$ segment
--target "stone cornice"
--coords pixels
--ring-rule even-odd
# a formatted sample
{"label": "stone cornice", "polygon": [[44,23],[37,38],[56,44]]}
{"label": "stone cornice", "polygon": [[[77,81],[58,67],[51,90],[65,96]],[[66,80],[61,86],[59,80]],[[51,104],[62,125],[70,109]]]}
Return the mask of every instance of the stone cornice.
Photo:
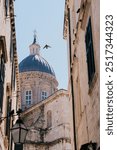
{"label": "stone cornice", "polygon": [[51,95],[46,99],[40,102],[29,108],[22,113],[22,116],[26,115],[37,108],[43,105],[47,105],[46,104],[51,102],[55,100],[57,99],[55,98],[58,98],[60,96],[67,96],[68,98],[69,94],[68,96],[68,91],[64,89],[61,89],[55,92],[55,93]]}
{"label": "stone cornice", "polygon": [[[13,45],[14,52],[13,50],[14,54],[13,52],[14,60],[14,61],[16,72],[16,79],[17,91],[20,91],[19,77],[19,73],[18,60],[17,50],[16,39],[15,23],[14,12],[14,2],[15,1],[11,0],[9,4],[10,8],[10,18],[11,28],[11,32]],[[18,97],[18,105],[20,105],[20,100]]]}
{"label": "stone cornice", "polygon": [[65,141],[65,142],[70,143],[71,143],[71,139],[66,137],[62,137],[60,138],[59,138],[50,142],[40,142],[42,141],[38,142],[30,141],[26,141],[26,144],[30,144],[43,145],[47,145],[51,146],[57,144],[57,143]]}

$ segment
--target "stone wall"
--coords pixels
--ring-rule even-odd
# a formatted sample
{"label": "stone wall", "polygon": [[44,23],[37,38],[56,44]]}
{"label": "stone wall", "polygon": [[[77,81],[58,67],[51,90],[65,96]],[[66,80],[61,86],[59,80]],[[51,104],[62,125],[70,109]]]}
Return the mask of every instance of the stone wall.
{"label": "stone wall", "polygon": [[[61,149],[69,150],[67,149],[71,150],[71,131],[70,122],[71,120],[70,115],[71,113],[69,108],[70,106],[68,95],[67,91],[63,90],[58,90],[52,95],[43,101],[35,105],[23,112],[23,116],[22,117],[25,124],[28,128],[29,130],[27,135],[26,140],[25,150],[26,150],[28,146],[28,149],[32,149],[30,148],[35,145],[41,150],[43,150],[43,148],[46,148],[50,150],[63,150]],[[50,111],[51,111],[52,117],[52,123],[50,127],[47,126],[47,112]]]}
{"label": "stone wall", "polygon": [[[20,100],[18,95],[18,91],[20,91],[19,83],[18,64],[17,52],[16,39],[15,27],[14,12],[14,1],[9,1],[8,5],[6,5],[6,1],[2,0],[0,0],[0,65],[3,63],[3,60],[1,64],[1,62],[2,54],[4,58],[4,81],[3,82],[3,77],[1,74],[3,67],[0,66],[0,88],[1,88],[2,83],[3,85],[3,97],[2,109],[2,111],[0,107],[0,118],[2,117],[6,117],[8,114],[10,110],[10,106],[8,112],[8,106],[11,105],[11,110],[15,109],[14,110],[15,113],[16,111],[16,107],[17,109],[20,104]],[[11,139],[10,128],[12,128],[12,124],[11,122],[15,122],[15,118],[11,117],[11,119],[10,125],[6,124],[6,118],[2,120],[1,118],[0,123],[0,149],[4,150],[10,149],[12,145]],[[2,90],[0,89],[0,93]],[[2,100],[2,99],[0,99],[1,102]]]}
{"label": "stone wall", "polygon": [[[57,89],[58,82],[57,81],[55,77],[46,73],[43,73],[38,71],[35,71],[31,72],[26,72],[20,73],[20,79],[21,93],[21,97],[22,103],[21,101],[22,108],[23,110],[41,101],[41,93],[42,91],[46,91],[48,95],[49,96],[54,93]],[[27,90],[31,90],[32,92],[32,98],[31,102],[32,101],[30,106],[27,106],[26,104],[26,100],[25,93]]]}
{"label": "stone wall", "polygon": [[[69,82],[70,80],[71,82],[71,77],[72,75],[73,83],[72,81],[73,87],[72,86],[70,81],[69,83],[69,91],[70,95],[71,105],[72,107],[74,100],[74,114],[73,114],[75,121],[75,139],[73,134],[72,138],[73,143],[76,138],[76,146],[75,146],[77,150],[80,150],[81,146],[81,145],[91,142],[89,141],[96,142],[97,144],[97,148],[99,147],[100,143],[100,113],[99,115],[100,109],[100,56],[100,18],[99,20],[100,14],[100,1],[98,0],[83,0],[79,1],[75,0],[68,1],[66,0],[65,14],[64,29],[64,37],[67,41],[68,42],[69,64]],[[95,73],[91,84],[89,86],[88,79],[88,70],[87,65],[86,50],[86,46],[85,39],[86,31],[89,19],[90,16],[91,18],[92,32],[93,43],[94,53],[95,69]],[[70,11],[69,15],[68,13],[68,7]],[[71,44],[71,50],[69,46],[69,45]],[[70,32],[71,34],[69,39],[69,36]],[[70,55],[71,57],[71,63],[70,60]],[[69,27],[69,23],[70,21],[70,25]]]}

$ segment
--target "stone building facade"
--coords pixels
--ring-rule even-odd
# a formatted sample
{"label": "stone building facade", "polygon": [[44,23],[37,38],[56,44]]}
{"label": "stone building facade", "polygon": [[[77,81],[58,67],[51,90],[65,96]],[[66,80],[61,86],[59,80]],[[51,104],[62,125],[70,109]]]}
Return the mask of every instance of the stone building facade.
{"label": "stone building facade", "polygon": [[99,149],[100,143],[100,88],[100,33],[100,0],[65,0],[64,27],[64,37],[67,41],[68,45],[68,50],[69,58],[68,62],[69,66],[69,90],[71,101],[71,106],[73,109],[73,122],[72,126],[74,131],[72,143],[74,142],[74,148],[72,149],[79,150],[91,149],[95,150]]}
{"label": "stone building facade", "polygon": [[67,115],[70,114],[69,109],[68,92],[65,90],[62,89],[57,91],[46,99],[42,101],[23,112],[23,121],[27,127],[28,129],[28,133],[26,139],[26,141],[24,147],[25,150],[29,150],[33,149],[38,150],[38,149],[43,150],[47,149],[48,150],[71,150],[71,139],[70,135],[71,130],[70,125],[70,116]]}
{"label": "stone building facade", "polygon": [[19,94],[20,89],[19,82],[18,60],[17,55],[16,36],[15,28],[14,9],[14,1],[12,0],[0,0],[0,150],[11,150],[13,147],[13,142],[11,136],[10,128],[12,128],[13,124],[15,121],[15,117],[10,116],[10,113],[13,109],[14,111],[15,114],[17,108],[18,108],[20,103]]}
{"label": "stone building facade", "polygon": [[30,55],[23,59],[19,65],[20,78],[21,96],[21,107],[23,111],[22,116],[21,116],[25,125],[28,129],[28,132],[26,138],[25,144],[23,145],[23,149],[26,150],[39,150],[37,149],[44,150],[72,150],[71,147],[71,129],[70,124],[71,118],[70,105],[68,92],[64,89],[58,90],[57,85],[58,87],[58,82],[57,80],[53,69],[43,57],[41,56],[40,51],[40,46],[37,42],[36,39],[36,35],[34,35],[34,39],[33,43],[29,46],[30,51]]}

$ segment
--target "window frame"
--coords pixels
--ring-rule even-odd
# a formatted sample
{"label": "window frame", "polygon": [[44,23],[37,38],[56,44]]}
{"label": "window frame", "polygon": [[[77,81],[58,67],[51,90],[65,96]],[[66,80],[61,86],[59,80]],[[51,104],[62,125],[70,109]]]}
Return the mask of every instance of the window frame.
{"label": "window frame", "polygon": [[41,100],[43,100],[47,98],[48,96],[48,92],[43,90],[41,93]]}
{"label": "window frame", "polygon": [[26,105],[30,106],[32,103],[32,90],[26,90],[25,93],[25,99]]}

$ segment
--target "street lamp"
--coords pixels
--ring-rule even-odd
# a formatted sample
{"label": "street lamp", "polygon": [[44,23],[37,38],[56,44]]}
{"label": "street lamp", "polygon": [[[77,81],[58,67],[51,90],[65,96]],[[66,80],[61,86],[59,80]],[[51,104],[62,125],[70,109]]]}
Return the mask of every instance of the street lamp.
{"label": "street lamp", "polygon": [[14,125],[10,130],[11,130],[11,133],[13,138],[14,144],[24,144],[25,143],[25,139],[28,131],[20,117],[20,115],[22,111],[20,108],[16,113],[17,113],[17,115],[14,115],[14,110],[10,111],[8,115],[5,117],[1,117],[2,114],[0,110],[0,124],[1,124],[3,120],[9,118],[10,117],[17,116],[18,115],[18,119],[17,119],[15,124]]}
{"label": "street lamp", "polygon": [[23,144],[25,141],[26,135],[28,131],[20,117],[20,113],[22,112],[20,108],[17,112],[18,116],[18,120],[17,118],[15,125],[12,127],[11,132],[13,139],[14,143],[17,144]]}

